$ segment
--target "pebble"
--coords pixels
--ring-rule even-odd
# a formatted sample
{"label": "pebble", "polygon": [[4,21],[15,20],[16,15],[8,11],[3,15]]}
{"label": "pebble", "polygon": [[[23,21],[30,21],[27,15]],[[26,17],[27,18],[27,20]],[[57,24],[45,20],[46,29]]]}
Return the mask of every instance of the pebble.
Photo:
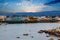
{"label": "pebble", "polygon": [[24,36],[28,36],[30,34],[23,34]]}
{"label": "pebble", "polygon": [[15,37],[19,39],[21,37]]}

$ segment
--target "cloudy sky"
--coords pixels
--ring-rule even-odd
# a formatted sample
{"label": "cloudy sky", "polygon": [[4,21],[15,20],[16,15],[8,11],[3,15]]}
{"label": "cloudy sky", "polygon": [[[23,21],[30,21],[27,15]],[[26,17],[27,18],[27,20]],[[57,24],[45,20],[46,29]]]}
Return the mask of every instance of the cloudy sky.
{"label": "cloudy sky", "polygon": [[60,0],[0,0],[0,12],[36,12],[49,11],[60,11]]}

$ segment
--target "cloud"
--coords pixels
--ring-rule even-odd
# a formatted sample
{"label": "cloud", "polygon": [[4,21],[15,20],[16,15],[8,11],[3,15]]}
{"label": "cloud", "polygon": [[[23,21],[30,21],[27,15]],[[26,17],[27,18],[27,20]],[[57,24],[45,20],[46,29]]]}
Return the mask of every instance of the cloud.
{"label": "cloud", "polygon": [[41,4],[37,4],[37,5],[29,1],[22,1],[24,2],[16,3],[16,6],[21,10],[23,10],[23,12],[35,12],[42,11],[43,8],[46,7],[46,6],[40,3]]}
{"label": "cloud", "polygon": [[55,11],[60,10],[58,8],[51,6],[47,6],[43,8],[43,11]]}
{"label": "cloud", "polygon": [[60,0],[55,0],[48,3],[46,3],[43,5],[48,5],[58,3],[60,3]]}
{"label": "cloud", "polygon": [[10,4],[7,2],[3,3],[0,3],[0,5],[3,5],[6,6]]}
{"label": "cloud", "polygon": [[4,5],[8,5],[10,4],[6,2],[5,4],[4,2]]}
{"label": "cloud", "polygon": [[[1,8],[2,9],[2,11],[6,11],[6,12],[14,12],[15,13],[15,12],[42,12],[42,11],[51,11],[51,10],[57,10],[57,8],[48,5],[44,5],[43,3],[39,3],[40,4],[32,3],[31,1],[23,1],[18,3],[8,3],[8,2],[6,2],[2,4],[4,5],[4,8]],[[2,6],[1,6],[2,7]],[[5,10],[4,10],[5,9]],[[1,10],[0,11],[1,11]]]}

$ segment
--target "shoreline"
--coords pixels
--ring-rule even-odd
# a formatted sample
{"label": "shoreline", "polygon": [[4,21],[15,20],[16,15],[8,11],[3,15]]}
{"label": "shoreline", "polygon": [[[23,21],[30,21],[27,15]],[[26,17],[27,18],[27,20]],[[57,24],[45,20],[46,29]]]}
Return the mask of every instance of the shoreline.
{"label": "shoreline", "polygon": [[25,23],[60,23],[60,21],[0,21],[0,23],[4,23],[13,24]]}

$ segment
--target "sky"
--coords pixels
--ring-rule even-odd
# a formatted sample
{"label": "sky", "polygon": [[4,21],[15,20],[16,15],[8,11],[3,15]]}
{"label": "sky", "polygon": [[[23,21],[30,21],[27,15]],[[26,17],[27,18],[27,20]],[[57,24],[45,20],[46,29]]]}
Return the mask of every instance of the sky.
{"label": "sky", "polygon": [[15,12],[13,13],[18,12],[37,12],[50,11],[60,11],[60,0],[0,0],[0,12]]}

